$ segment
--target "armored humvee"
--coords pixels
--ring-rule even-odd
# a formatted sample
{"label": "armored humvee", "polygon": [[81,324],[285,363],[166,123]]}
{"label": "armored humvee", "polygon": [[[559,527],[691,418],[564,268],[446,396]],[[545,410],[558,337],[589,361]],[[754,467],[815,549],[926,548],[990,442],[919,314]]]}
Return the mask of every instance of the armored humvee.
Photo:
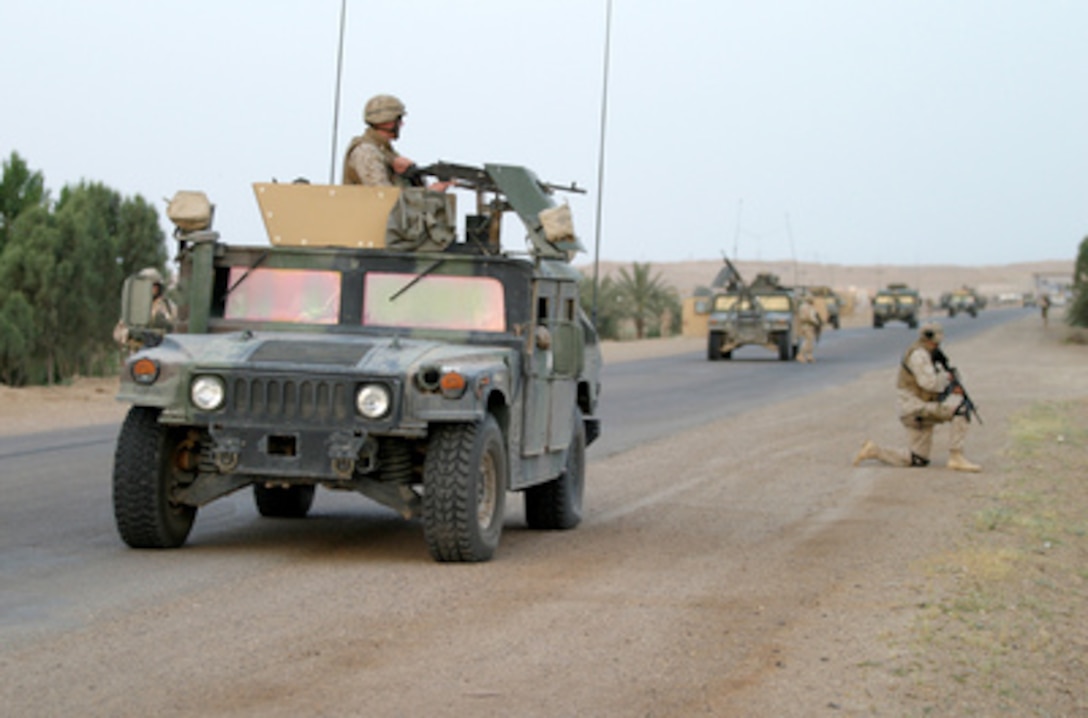
{"label": "armored humvee", "polygon": [[948,293],[945,305],[949,318],[954,317],[959,313],[965,313],[973,318],[977,316],[982,304],[976,292],[969,288],[965,287]]}
{"label": "armored humvee", "polygon": [[[181,300],[178,329],[126,360],[118,399],[132,404],[118,436],[113,473],[113,511],[121,538],[133,548],[174,548],[186,542],[199,506],[251,485],[257,509],[265,517],[305,517],[318,488],[358,492],[420,523],[429,552],[439,562],[489,561],[499,544],[508,490],[523,492],[527,525],[540,529],[572,529],[582,517],[586,447],[598,436],[601,356],[596,332],[579,305],[578,273],[568,262],[580,248],[566,204],[553,201],[554,187],[520,166],[489,164],[480,168],[442,163],[426,170],[476,194],[476,211],[466,217],[464,235],[457,237],[455,196],[419,188],[254,184],[271,246],[225,244],[211,228],[212,207],[202,193],[178,193],[167,212],[176,225]],[[526,248],[516,252],[501,248],[503,211],[514,210],[527,230]],[[135,327],[147,317],[140,280],[131,277],[122,314]]]}
{"label": "armored humvee", "polygon": [[731,359],[734,350],[745,345],[758,345],[777,352],[780,360],[786,361],[795,357],[800,343],[796,314],[797,300],[792,289],[781,285],[777,276],[772,274],[759,274],[751,284],[746,284],[730,261],[726,259],[726,267],[721,270],[714,283],[708,322],[707,356],[709,360]]}
{"label": "armored humvee", "polygon": [[873,313],[873,328],[881,328],[890,321],[903,321],[911,328],[917,328],[921,302],[918,291],[910,288],[905,284],[894,283],[877,292],[874,298],[872,307]]}

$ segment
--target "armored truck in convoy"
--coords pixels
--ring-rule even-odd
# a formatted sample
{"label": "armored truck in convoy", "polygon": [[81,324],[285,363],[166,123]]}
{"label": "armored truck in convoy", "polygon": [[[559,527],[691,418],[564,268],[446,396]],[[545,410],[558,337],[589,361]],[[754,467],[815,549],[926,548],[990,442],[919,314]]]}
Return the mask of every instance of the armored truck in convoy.
{"label": "armored truck in convoy", "polygon": [[893,283],[876,293],[872,303],[873,321],[873,328],[881,328],[890,321],[901,321],[906,323],[909,328],[917,328],[921,306],[921,300],[918,291],[900,283]]}
{"label": "armored truck in convoy", "polygon": [[780,360],[787,361],[795,357],[800,343],[800,337],[797,328],[797,299],[792,288],[781,285],[776,275],[767,273],[759,274],[751,284],[745,283],[732,263],[725,258],[726,265],[715,279],[708,320],[707,358],[711,361],[732,359],[734,350],[745,345],[759,345],[777,353]]}
{"label": "armored truck in convoy", "polygon": [[[508,491],[523,493],[526,524],[537,529],[570,529],[581,521],[587,447],[598,435],[601,355],[596,332],[579,304],[578,273],[569,262],[580,249],[567,204],[554,201],[556,186],[541,182],[528,168],[498,164],[472,167],[442,163],[424,170],[475,194],[476,206],[457,233],[456,194],[408,188],[263,183],[253,185],[270,240],[266,247],[225,243],[212,228],[213,208],[203,193],[178,193],[167,210],[176,227],[180,301],[177,329],[126,359],[118,398],[132,404],[118,436],[113,473],[113,511],[121,539],[134,548],[176,548],[185,543],[200,506],[250,486],[260,516],[302,518],[310,511],[317,489],[357,492],[419,522],[429,553],[440,562],[472,562],[492,559],[502,532]],[[147,288],[136,277],[128,279],[122,315],[135,328],[147,320]],[[502,213],[513,210],[526,228],[526,246],[516,251],[501,246]]]}

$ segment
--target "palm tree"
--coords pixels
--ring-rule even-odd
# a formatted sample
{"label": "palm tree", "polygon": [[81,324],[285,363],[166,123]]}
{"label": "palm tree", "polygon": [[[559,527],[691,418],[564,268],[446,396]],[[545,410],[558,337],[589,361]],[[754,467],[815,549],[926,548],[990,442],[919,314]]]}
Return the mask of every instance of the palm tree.
{"label": "palm tree", "polygon": [[652,275],[652,264],[633,262],[630,273],[625,267],[619,270],[620,277],[615,286],[621,316],[633,322],[637,339],[646,338],[648,324],[663,334],[662,317],[668,311],[679,317],[679,302],[674,288],[664,283],[660,274]]}

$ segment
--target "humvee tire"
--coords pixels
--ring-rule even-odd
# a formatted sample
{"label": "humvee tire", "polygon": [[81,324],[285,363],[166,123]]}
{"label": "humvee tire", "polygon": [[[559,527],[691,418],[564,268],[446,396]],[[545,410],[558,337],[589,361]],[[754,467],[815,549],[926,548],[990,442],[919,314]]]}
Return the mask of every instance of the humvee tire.
{"label": "humvee tire", "polygon": [[113,482],[113,507],[116,526],[123,541],[132,548],[177,548],[184,544],[195,520],[196,507],[171,503],[169,496],[180,483],[174,457],[179,435],[178,431],[158,423],[161,409],[135,406],[128,412],[121,428],[114,457]]}
{"label": "humvee tire", "polygon": [[707,356],[709,361],[716,361],[722,358],[721,348],[723,341],[723,335],[719,332],[711,332],[708,336],[708,343]]}
{"label": "humvee tire", "polygon": [[455,423],[434,426],[429,440],[423,470],[422,520],[425,540],[433,559],[443,562],[478,562],[490,560],[497,548],[502,532],[506,494],[508,486],[508,465],[503,435],[493,416],[489,415],[479,424]]}
{"label": "humvee tire", "polygon": [[253,484],[255,502],[259,513],[263,517],[282,518],[302,518],[306,516],[313,504],[315,493],[315,486],[311,484],[307,485],[295,485],[287,487],[268,487],[261,484]]}
{"label": "humvee tire", "polygon": [[793,345],[791,339],[791,335],[788,331],[778,335],[777,339],[779,360],[784,361],[789,361],[793,356]]}
{"label": "humvee tire", "polygon": [[581,522],[584,492],[586,435],[583,417],[580,409],[575,409],[574,432],[563,473],[559,477],[543,484],[531,487],[524,492],[524,502],[526,521],[530,529],[563,530],[573,528]]}

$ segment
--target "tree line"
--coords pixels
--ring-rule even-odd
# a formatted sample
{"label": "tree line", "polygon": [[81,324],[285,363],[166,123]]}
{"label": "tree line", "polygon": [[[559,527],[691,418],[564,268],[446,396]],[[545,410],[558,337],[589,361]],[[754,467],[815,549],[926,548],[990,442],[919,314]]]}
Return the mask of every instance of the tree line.
{"label": "tree line", "polygon": [[12,386],[66,382],[77,376],[105,375],[117,371],[118,351],[111,334],[119,313],[121,287],[125,278],[145,267],[155,267],[166,276],[167,249],[156,209],[141,196],[127,197],[101,183],[84,181],[63,187],[55,201],[45,186],[42,172],[31,169],[15,151],[4,162],[0,188],[0,383]]}

